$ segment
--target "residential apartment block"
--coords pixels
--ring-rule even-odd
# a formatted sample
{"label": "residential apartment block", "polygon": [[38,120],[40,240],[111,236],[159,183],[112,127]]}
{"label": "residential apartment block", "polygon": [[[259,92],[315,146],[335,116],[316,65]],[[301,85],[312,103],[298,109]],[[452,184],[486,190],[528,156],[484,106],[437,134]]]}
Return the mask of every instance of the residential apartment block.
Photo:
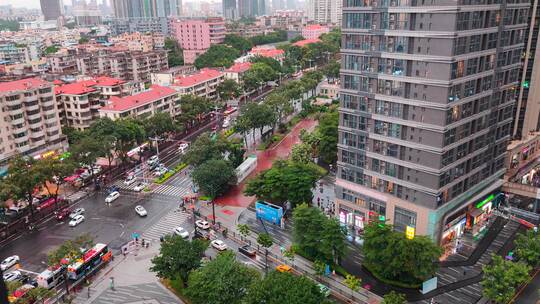
{"label": "residential apartment block", "polygon": [[243,81],[243,76],[251,67],[252,63],[250,62],[245,62],[243,63],[236,63],[229,68],[225,70],[225,78],[227,79],[231,79],[237,82],[238,83],[242,83]]}
{"label": "residential apartment block", "polygon": [[192,64],[199,55],[203,53],[214,44],[218,44],[223,42],[226,34],[225,24],[223,18],[209,18],[205,19],[193,19],[173,20],[171,23],[171,29],[180,46],[184,51],[184,60],[185,64]]}
{"label": "residential apartment block", "polygon": [[36,78],[28,78],[20,80],[0,83],[0,104],[2,108],[0,115],[0,166],[5,166],[10,158],[18,154],[27,155],[33,157],[39,157],[64,151],[67,147],[67,140],[62,134],[54,90],[52,83]]}
{"label": "residential apartment block", "polygon": [[173,118],[180,113],[180,104],[178,92],[174,89],[157,85],[152,85],[149,89],[143,92],[129,96],[121,97],[114,96],[109,99],[104,106],[99,109],[99,113],[100,117],[107,117],[113,120],[129,117],[144,119],[160,112],[168,112]]}
{"label": "residential apartment block", "polygon": [[[307,7],[306,11],[309,19],[321,24],[341,24],[342,16],[342,6],[344,1],[346,2],[347,0],[342,1],[330,0],[307,0],[306,3]],[[358,3],[358,0],[355,2],[350,2],[355,4]]]}
{"label": "residential apartment block", "polygon": [[112,37],[108,40],[116,46],[127,48],[130,51],[137,52],[149,52],[155,49],[164,49],[165,36],[159,33],[142,34],[138,32],[134,33],[125,33],[118,36]]}
{"label": "residential apartment block", "polygon": [[316,25],[311,25],[305,26],[302,30],[302,36],[307,40],[314,39],[318,39],[322,34],[329,33],[330,29],[328,27],[315,24]]}
{"label": "residential apartment block", "polygon": [[519,77],[530,3],[524,0],[512,1],[477,0],[456,2],[449,0],[432,0],[425,2],[392,2],[345,0],[343,5],[341,93],[336,194],[338,199],[336,211],[340,221],[349,228],[349,233],[355,236],[369,220],[389,222],[398,230],[429,236],[446,246],[453,246],[464,232],[478,235],[485,228],[488,216],[500,197],[506,148],[512,132],[513,108],[518,97]]}
{"label": "residential apartment block", "polygon": [[173,84],[171,84],[171,88],[175,89],[181,95],[194,95],[211,99],[217,99],[217,86],[224,81],[225,77],[224,73],[213,69],[202,69],[197,73],[190,75],[185,75],[177,77]]}

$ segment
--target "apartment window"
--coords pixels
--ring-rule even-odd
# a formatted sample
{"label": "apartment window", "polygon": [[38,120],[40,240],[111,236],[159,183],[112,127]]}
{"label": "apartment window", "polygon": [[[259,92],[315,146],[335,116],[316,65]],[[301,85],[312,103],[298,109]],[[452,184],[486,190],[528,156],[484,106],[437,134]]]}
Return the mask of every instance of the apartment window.
{"label": "apartment window", "polygon": [[369,210],[376,213],[378,215],[386,216],[386,203],[381,201],[375,200],[370,200],[368,204],[369,204]]}
{"label": "apartment window", "polygon": [[394,215],[394,227],[396,231],[405,232],[407,226],[413,227],[415,228],[416,226],[417,216],[416,212],[410,211],[396,206],[395,208]]}
{"label": "apartment window", "polygon": [[345,28],[370,29],[371,28],[372,20],[372,14],[368,13],[344,13],[343,16],[343,23]]}

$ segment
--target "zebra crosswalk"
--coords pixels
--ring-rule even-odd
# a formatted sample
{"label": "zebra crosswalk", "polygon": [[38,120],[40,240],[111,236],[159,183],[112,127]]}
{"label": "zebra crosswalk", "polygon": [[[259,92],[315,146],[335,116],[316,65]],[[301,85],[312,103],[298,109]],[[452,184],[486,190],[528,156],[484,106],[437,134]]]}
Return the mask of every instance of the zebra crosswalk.
{"label": "zebra crosswalk", "polygon": [[162,236],[173,233],[173,229],[180,226],[189,231],[190,231],[191,224],[189,223],[189,219],[191,215],[188,213],[182,212],[177,209],[170,212],[162,218],[155,224],[142,234],[142,238],[146,240],[150,240],[154,241],[159,240]]}
{"label": "zebra crosswalk", "polygon": [[164,184],[159,186],[152,191],[154,193],[158,193],[164,195],[180,198],[184,196],[190,195],[192,194],[192,190],[188,187],[179,187],[174,185],[170,185]]}

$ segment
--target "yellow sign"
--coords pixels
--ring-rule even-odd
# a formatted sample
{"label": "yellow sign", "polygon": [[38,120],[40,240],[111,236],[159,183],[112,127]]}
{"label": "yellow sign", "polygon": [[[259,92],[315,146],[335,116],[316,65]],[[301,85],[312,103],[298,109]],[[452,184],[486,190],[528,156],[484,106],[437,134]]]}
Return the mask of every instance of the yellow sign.
{"label": "yellow sign", "polygon": [[415,235],[415,229],[414,227],[406,226],[406,232],[405,232],[407,240],[408,239],[413,239]]}

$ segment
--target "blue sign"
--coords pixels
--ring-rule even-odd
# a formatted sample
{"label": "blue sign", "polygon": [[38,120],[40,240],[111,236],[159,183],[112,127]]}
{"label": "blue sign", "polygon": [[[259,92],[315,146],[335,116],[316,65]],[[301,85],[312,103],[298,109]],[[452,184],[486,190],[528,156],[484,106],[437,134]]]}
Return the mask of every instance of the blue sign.
{"label": "blue sign", "polygon": [[134,239],[138,239],[139,238],[139,234],[135,232],[133,233],[132,234],[132,238]]}
{"label": "blue sign", "polygon": [[432,278],[423,282],[422,287],[421,293],[424,294],[425,294],[437,288],[437,278],[436,276]]}
{"label": "blue sign", "polygon": [[283,215],[283,208],[279,206],[271,204],[267,202],[261,201],[257,201],[255,205],[256,211],[256,215],[257,219],[261,219],[272,223],[278,225],[280,225]]}

